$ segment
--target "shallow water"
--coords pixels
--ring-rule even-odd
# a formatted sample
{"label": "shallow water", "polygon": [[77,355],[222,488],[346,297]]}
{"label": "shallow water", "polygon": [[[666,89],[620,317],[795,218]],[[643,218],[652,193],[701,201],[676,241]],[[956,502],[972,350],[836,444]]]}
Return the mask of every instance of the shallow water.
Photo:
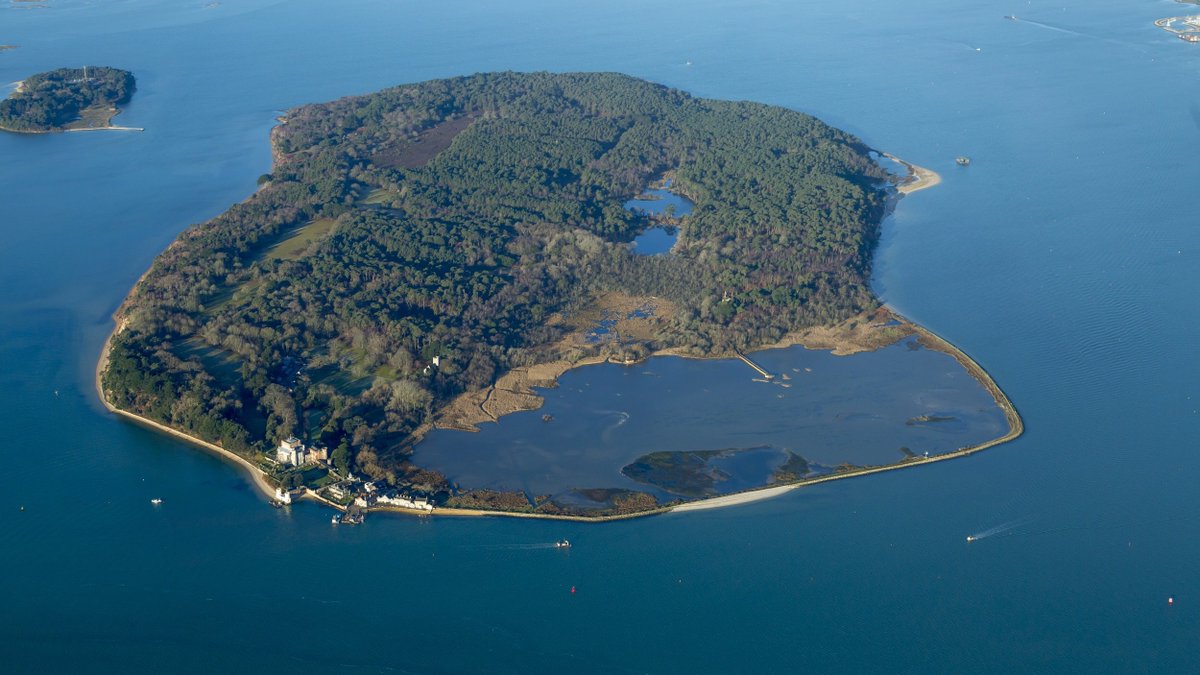
{"label": "shallow water", "polygon": [[[1008,431],[1004,416],[985,389],[947,354],[920,348],[913,337],[881,350],[844,357],[797,347],[756,352],[751,358],[778,378],[770,383],[738,359],[700,360],[657,356],[637,365],[597,364],[566,372],[555,389],[538,390],[546,401],[541,409],[504,416],[499,423],[481,425],[481,434],[444,429],[433,432],[415,448],[414,462],[438,470],[462,487],[526,491],[531,495],[556,495],[574,488],[614,487],[643,490],[647,487],[621,474],[621,468],[648,453],[764,447],[790,451],[826,468],[846,463],[858,466],[894,464],[906,457],[900,448],[935,455],[997,438]],[[765,484],[770,475],[751,465],[738,474],[718,491],[727,492]],[[953,418],[934,422],[917,422],[920,416]],[[777,452],[777,465],[787,457]]]}
{"label": "shallow water", "polygon": [[[1193,309],[1200,280],[1200,231],[1182,203],[1200,177],[1187,145],[1198,133],[1190,84],[1200,75],[1200,51],[1153,26],[1152,20],[1182,11],[1175,2],[1032,2],[1016,10],[944,0],[905,4],[873,0],[833,3],[667,1],[649,10],[640,3],[224,1],[212,10],[195,1],[51,2],[47,10],[0,6],[0,42],[22,45],[0,55],[0,83],[66,64],[107,64],[135,71],[140,89],[119,122],[147,132],[0,137],[0,406],[5,424],[5,489],[0,497],[0,630],[5,672],[209,672],[220,669],[302,672],[490,672],[556,668],[584,672],[733,672],[804,667],[817,672],[1186,672],[1194,668],[1200,600],[1194,561],[1199,559],[1200,317]],[[1028,423],[1022,439],[971,458],[808,488],[752,505],[599,526],[486,519],[371,518],[362,528],[331,528],[327,512],[310,504],[271,510],[231,467],[194,449],[104,414],[90,388],[95,357],[128,288],[178,232],[246,197],[270,164],[266,135],[278,110],[409,81],[503,68],[617,70],[710,96],[787,104],[861,136],[868,144],[942,173],[942,185],[902,199],[884,231],[873,280],[883,299],[973,355],[1004,387]],[[970,545],[965,537],[1015,520],[1024,524]],[[575,545],[568,551],[520,548],[564,538]]]}

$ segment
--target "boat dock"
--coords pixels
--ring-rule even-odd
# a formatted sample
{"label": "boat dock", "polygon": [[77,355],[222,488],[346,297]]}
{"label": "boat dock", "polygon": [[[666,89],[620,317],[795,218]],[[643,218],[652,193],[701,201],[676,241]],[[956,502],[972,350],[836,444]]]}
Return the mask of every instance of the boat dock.
{"label": "boat dock", "polygon": [[756,371],[764,378],[767,380],[774,380],[776,376],[767,371],[740,352],[736,352],[737,357]]}
{"label": "boat dock", "polygon": [[142,132],[146,129],[139,127],[115,126],[104,126],[102,127],[89,127],[67,128],[63,131],[70,132],[101,131],[125,131]]}

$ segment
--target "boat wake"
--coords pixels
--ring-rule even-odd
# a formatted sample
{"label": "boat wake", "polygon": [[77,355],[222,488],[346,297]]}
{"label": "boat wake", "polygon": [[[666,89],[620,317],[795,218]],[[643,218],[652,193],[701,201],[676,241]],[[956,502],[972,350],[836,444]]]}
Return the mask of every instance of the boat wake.
{"label": "boat wake", "polygon": [[1025,521],[1018,520],[999,525],[971,535],[966,538],[967,542],[972,542],[1007,532],[1023,524]]}
{"label": "boat wake", "polygon": [[611,434],[626,423],[630,418],[630,414],[623,411],[596,411],[601,414],[606,415],[614,415],[617,417],[616,421],[604,429],[601,434],[601,438],[603,442],[608,443],[611,441]]}
{"label": "boat wake", "polygon": [[1101,36],[1082,32],[1064,27],[1028,19],[1019,19],[1015,16],[1005,17],[1028,25],[1052,31],[1107,43],[1133,49],[1142,53],[1146,53],[1145,50],[1131,43]]}
{"label": "boat wake", "polygon": [[564,548],[561,542],[552,542],[548,543],[501,544],[471,546],[467,548],[473,548],[496,551],[523,551],[542,550]]}

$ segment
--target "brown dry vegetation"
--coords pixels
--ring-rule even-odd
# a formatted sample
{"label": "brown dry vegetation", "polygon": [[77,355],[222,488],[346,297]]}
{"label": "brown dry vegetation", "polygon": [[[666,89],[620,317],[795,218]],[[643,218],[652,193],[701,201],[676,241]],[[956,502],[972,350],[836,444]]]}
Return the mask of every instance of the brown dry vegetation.
{"label": "brown dry vegetation", "polygon": [[454,118],[438,124],[410,139],[401,139],[381,147],[371,158],[372,163],[380,167],[414,169],[421,168],[435,156],[450,146],[454,138],[468,127],[480,116],[475,112],[462,117]]}
{"label": "brown dry vegetation", "polygon": [[[858,316],[831,326],[819,326],[788,335],[778,343],[763,348],[768,348],[800,345],[812,350],[831,350],[834,355],[842,356],[871,351],[892,345],[915,332],[913,325],[882,308],[876,312]],[[887,325],[894,321],[899,323]]]}

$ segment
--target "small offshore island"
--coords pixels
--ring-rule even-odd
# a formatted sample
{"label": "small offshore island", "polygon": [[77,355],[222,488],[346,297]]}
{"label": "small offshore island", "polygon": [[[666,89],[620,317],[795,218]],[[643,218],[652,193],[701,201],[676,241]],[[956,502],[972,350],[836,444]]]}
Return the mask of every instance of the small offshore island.
{"label": "small offshore island", "polygon": [[[709,100],[615,73],[506,73],[425,82],[290,110],[271,134],[274,164],[253,196],[210,221],[191,227],[157,258],[114,316],[117,326],[98,363],[97,386],[108,409],[190,440],[239,463],[278,504],[309,496],[348,512],[342,522],[358,522],[363,509],[598,520],[734,503],[806,484],[958,457],[1015,438],[1023,429],[1014,407],[982,368],[952,346],[882,307],[867,285],[881,221],[897,197],[895,182],[860,140],[799,112],[755,103]],[[804,450],[780,446],[660,448],[599,471],[599,483],[569,483],[541,493],[484,479],[464,486],[423,462],[426,445],[544,404],[537,391],[590,364],[642,364],[684,356],[737,364],[764,396],[783,401],[813,368],[763,367],[751,351],[797,345],[842,354],[927,351],[939,354],[994,406],[983,437],[955,447],[890,447],[894,460],[811,459]],[[963,432],[953,403],[918,392],[887,428],[918,439]],[[670,233],[670,250],[641,255],[634,242],[653,229]],[[627,208],[645,194],[679,196],[688,209]],[[904,192],[936,183],[937,175],[901,161],[910,173]],[[537,417],[541,430],[568,423],[569,406]],[[538,455],[539,462],[571,462],[571,447]],[[839,429],[880,415],[836,416]]]}
{"label": "small offshore island", "polygon": [[136,128],[112,126],[111,119],[120,113],[119,106],[128,102],[136,88],[135,77],[128,71],[106,67],[87,66],[83,68],[64,68],[33,75],[20,82],[14,92],[0,103],[0,130],[23,133],[43,133],[108,129],[119,130],[141,130]]}

